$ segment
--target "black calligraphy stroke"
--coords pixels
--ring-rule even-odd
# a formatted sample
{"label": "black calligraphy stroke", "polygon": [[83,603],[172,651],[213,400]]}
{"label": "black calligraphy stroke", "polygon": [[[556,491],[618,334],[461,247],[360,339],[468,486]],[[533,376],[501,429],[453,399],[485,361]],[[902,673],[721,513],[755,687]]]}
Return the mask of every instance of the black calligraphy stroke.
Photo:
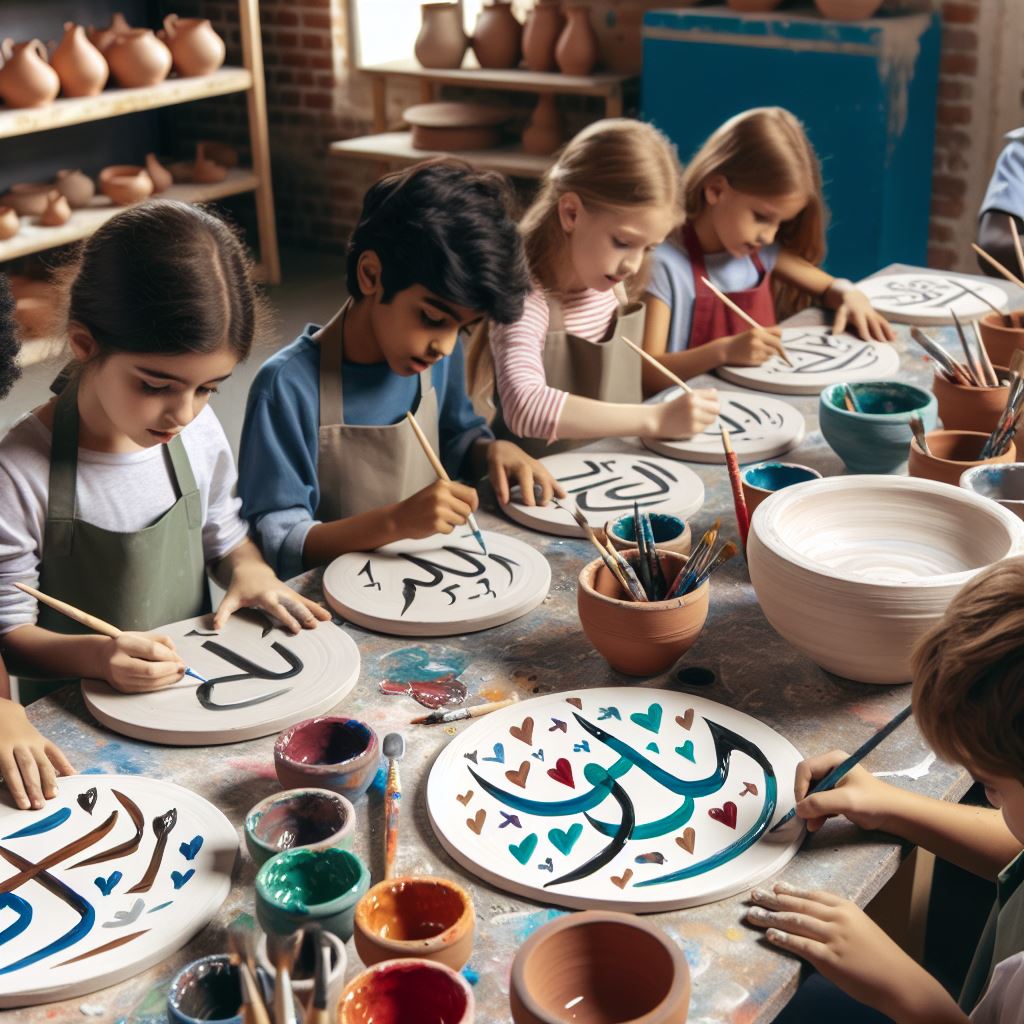
{"label": "black calligraphy stroke", "polygon": [[965,296],[977,297],[953,278],[941,278],[938,282],[933,279],[892,280],[886,282],[885,300],[900,308],[916,308],[925,309],[939,307],[946,308]]}
{"label": "black calligraphy stroke", "polygon": [[[437,587],[448,574],[467,579],[483,578],[477,582],[486,584],[486,590],[492,593],[489,580],[483,575],[488,569],[481,556],[471,551],[451,545],[444,545],[442,549],[468,565],[469,569],[445,564],[407,552],[400,553],[399,557],[426,572],[429,578],[404,577],[402,581],[403,608],[400,615],[405,614],[412,605],[420,589]],[[491,552],[485,557],[502,568],[507,573],[509,585],[515,581],[512,567],[520,564],[509,557]],[[454,604],[455,596],[452,592],[457,583],[442,589],[451,599],[450,604]]]}
{"label": "black calligraphy stroke", "polygon": [[196,696],[202,706],[208,710],[233,710],[263,703],[288,692],[290,688],[284,688],[241,701],[223,704],[213,701],[213,688],[220,683],[251,679],[282,680],[293,678],[304,670],[304,664],[300,658],[276,640],[270,647],[288,664],[285,670],[277,672],[256,664],[248,658],[213,640],[207,640],[202,647],[239,669],[239,673],[211,678],[196,688]]}
{"label": "black calligraphy stroke", "polygon": [[[578,486],[566,486],[567,493],[578,495],[577,504],[582,512],[607,513],[632,509],[635,503],[642,508],[657,504],[668,495],[672,483],[679,480],[668,468],[645,459],[638,459],[625,465],[622,471],[615,471],[616,459],[600,461],[585,459],[584,464],[587,468],[584,472],[559,479],[562,486],[576,482]],[[631,470],[635,478],[626,481],[626,473]]]}

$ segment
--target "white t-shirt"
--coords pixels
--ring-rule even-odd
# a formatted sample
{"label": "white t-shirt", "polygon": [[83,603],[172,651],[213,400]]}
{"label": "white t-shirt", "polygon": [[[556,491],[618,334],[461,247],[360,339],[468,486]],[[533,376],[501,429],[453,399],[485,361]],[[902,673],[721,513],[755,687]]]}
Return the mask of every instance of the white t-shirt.
{"label": "white t-shirt", "polygon": [[[15,581],[37,585],[48,501],[51,431],[31,412],[16,422],[0,443],[0,634],[37,620],[36,601],[12,586]],[[79,519],[114,532],[136,532],[152,524],[176,502],[177,496],[162,444],[140,452],[110,453],[79,449],[76,499]],[[213,410],[208,406],[181,433],[201,498],[204,555],[207,562],[221,558],[245,540],[248,532],[235,491],[237,473],[228,441]]]}
{"label": "white t-shirt", "polygon": [[1004,960],[997,964],[985,993],[970,1015],[971,1024],[1024,1024],[1024,951]]}

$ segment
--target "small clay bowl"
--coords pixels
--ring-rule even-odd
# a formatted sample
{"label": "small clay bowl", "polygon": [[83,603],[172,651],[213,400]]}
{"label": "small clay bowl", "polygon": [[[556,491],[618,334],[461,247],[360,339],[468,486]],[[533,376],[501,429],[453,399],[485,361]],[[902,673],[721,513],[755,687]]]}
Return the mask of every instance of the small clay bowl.
{"label": "small clay bowl", "polygon": [[264,931],[282,935],[288,935],[315,923],[345,942],[353,934],[353,918],[356,904],[369,887],[369,874],[364,863],[351,851],[333,848],[324,850],[299,849],[282,852],[272,857],[259,869],[255,880],[257,917]]}
{"label": "small clay bowl", "polygon": [[188,964],[172,978],[167,997],[167,1016],[171,1024],[196,1024],[201,1021],[210,1024],[243,1024],[238,1011],[241,1000],[241,987],[237,969],[231,965],[227,955],[220,954],[203,957]]}
{"label": "small clay bowl", "polygon": [[[316,949],[316,933],[309,929],[304,935],[290,973],[293,994],[308,1011],[313,996]],[[344,986],[344,979],[347,968],[347,954],[345,944],[336,936],[327,931],[322,933],[328,956],[327,989],[327,1005],[329,1014],[337,1004]],[[276,967],[270,963],[267,948],[267,936],[261,933],[256,945],[255,953],[257,962],[272,979],[275,975]]]}
{"label": "small clay bowl", "polygon": [[518,950],[513,962],[509,995],[513,1024],[558,1024],[570,1020],[588,1024],[678,1024],[686,1020],[691,992],[690,969],[680,946],[659,929],[637,916],[607,911],[588,911],[560,916],[537,929]]}
{"label": "small clay bowl", "polygon": [[247,813],[245,821],[245,840],[248,851],[256,865],[260,866],[273,856],[287,849],[310,849],[349,848],[352,842],[355,822],[355,809],[347,799],[328,790],[304,788],[274,794],[259,802]]}
{"label": "small clay bowl", "polygon": [[926,440],[931,454],[924,454],[915,438],[910,442],[908,470],[908,476],[934,480],[958,486],[963,473],[973,466],[1014,462],[1016,458],[1016,449],[1012,440],[1006,452],[994,458],[983,460],[978,457],[989,434],[980,432],[945,430],[934,430],[926,434]]}
{"label": "small clay bowl", "polygon": [[147,199],[154,191],[153,181],[144,167],[136,165],[111,165],[101,171],[98,178],[100,191],[116,205],[126,206]]}
{"label": "small clay bowl", "polygon": [[475,1019],[475,1003],[472,990],[463,976],[444,964],[418,958],[408,958],[376,964],[355,977],[345,988],[338,1006],[337,1024],[371,1024],[425,1022],[432,1024],[472,1024]]}
{"label": "small clay bowl", "polygon": [[387,960],[412,957],[443,963],[459,971],[468,960],[472,950],[475,925],[475,912],[471,897],[463,888],[451,881],[440,877],[416,876],[385,880],[370,889],[357,905],[355,915],[355,946],[360,957],[367,966]]}
{"label": "small clay bowl", "polygon": [[[618,581],[599,558],[585,566],[579,574],[577,593],[578,612],[583,630],[593,645],[614,669],[627,675],[650,676],[667,670],[696,642],[708,614],[709,582],[683,597],[657,602],[636,602],[629,600]],[[663,550],[659,555],[666,581],[671,584],[686,561],[686,556]],[[622,552],[627,559],[638,554],[636,548]]]}
{"label": "small clay bowl", "polygon": [[741,473],[741,482],[742,490],[749,514],[753,514],[754,510],[770,495],[789,486],[809,480],[821,478],[821,474],[812,468],[796,464],[767,461],[744,468]]}
{"label": "small clay bowl", "polygon": [[945,375],[936,371],[932,387],[938,406],[938,414],[944,429],[989,432],[995,429],[1004,410],[1009,393],[1010,370],[1002,366],[993,366],[997,379],[1003,382],[998,386],[979,387],[956,384],[948,380]]}
{"label": "small clay bowl", "polygon": [[[675,552],[685,556],[690,553],[692,540],[690,525],[675,515],[659,513],[649,513],[656,548]],[[605,532],[618,551],[636,547],[634,515],[628,514],[609,521],[605,526]]]}
{"label": "small clay bowl", "polygon": [[1015,350],[1024,348],[1024,309],[1006,313],[1012,319],[1014,326],[1010,327],[1005,325],[1004,315],[991,312],[984,315],[979,322],[979,328],[984,346],[993,365],[1009,366]]}
{"label": "small clay bowl", "polygon": [[49,193],[53,186],[48,183],[34,182],[36,183],[19,183],[11,185],[9,189],[0,199],[1,204],[14,208],[20,216],[39,216],[43,214],[47,206]]}
{"label": "small clay bowl", "polygon": [[280,734],[274,746],[275,769],[278,779],[285,789],[314,787],[326,789],[339,794],[354,802],[362,796],[373,782],[380,765],[380,746],[378,736],[368,724],[357,720],[338,716],[320,716],[297,723]]}
{"label": "small clay bowl", "polygon": [[960,478],[960,486],[977,494],[994,500],[1020,518],[1024,520],[1024,463],[1014,463],[1007,464],[985,465],[976,466],[965,471]]}
{"label": "small clay bowl", "polygon": [[825,440],[853,473],[893,473],[907,461],[907,445],[911,434],[909,419],[915,413],[921,417],[926,431],[937,426],[937,404],[935,396],[923,388],[895,381],[879,381],[849,384],[860,410],[854,413],[845,407],[842,383],[823,388],[819,398],[819,425]]}

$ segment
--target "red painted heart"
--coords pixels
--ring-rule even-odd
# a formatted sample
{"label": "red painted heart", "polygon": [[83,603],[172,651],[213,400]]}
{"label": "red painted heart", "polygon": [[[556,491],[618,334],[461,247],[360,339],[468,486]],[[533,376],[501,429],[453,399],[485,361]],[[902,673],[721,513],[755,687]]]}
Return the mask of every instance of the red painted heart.
{"label": "red painted heart", "polygon": [[[575,788],[571,765],[567,759],[563,758],[559,758],[556,763],[556,767],[548,770],[548,775],[553,779],[571,788]],[[735,807],[734,809],[734,818],[735,816]]]}
{"label": "red painted heart", "polygon": [[722,808],[713,807],[709,809],[708,813],[711,818],[724,824],[730,828],[735,829],[737,818],[737,807],[735,803],[731,801],[727,801]]}

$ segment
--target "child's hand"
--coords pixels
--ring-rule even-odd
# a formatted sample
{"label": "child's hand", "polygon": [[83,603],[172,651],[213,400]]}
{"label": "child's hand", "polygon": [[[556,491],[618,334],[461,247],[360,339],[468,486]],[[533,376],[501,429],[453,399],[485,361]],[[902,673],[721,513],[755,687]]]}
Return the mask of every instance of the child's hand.
{"label": "child's hand", "polygon": [[867,296],[860,289],[852,288],[842,292],[842,300],[836,311],[832,329],[832,334],[840,334],[849,326],[863,340],[892,341],[896,340],[896,334],[886,319],[874,310]]}
{"label": "child's hand", "polygon": [[330,614],[324,607],[298,593],[283,583],[262,559],[251,559],[234,567],[228,588],[213,618],[213,629],[222,629],[230,615],[241,608],[258,607],[294,634],[301,628],[312,629],[321,621],[330,620]]}
{"label": "child's hand", "polygon": [[785,354],[781,338],[781,327],[759,327],[750,329],[739,334],[723,339],[724,366],[759,366],[773,356]]}
{"label": "child's hand", "polygon": [[809,832],[817,831],[829,817],[841,814],[860,827],[871,830],[883,827],[900,790],[876,778],[860,765],[855,766],[833,789],[807,796],[812,784],[826,775],[849,756],[845,752],[837,750],[799,762],[797,767],[794,787],[797,815],[805,821]]}
{"label": "child's hand", "polygon": [[24,708],[16,703],[5,701],[0,703],[0,772],[14,800],[20,809],[41,808],[45,799],[57,797],[56,775],[72,775],[75,770],[59,747],[43,737],[29,721]]}
{"label": "child's hand", "polygon": [[180,680],[185,673],[185,665],[176,651],[170,637],[163,635],[127,631],[114,638],[103,637],[100,668],[97,674],[118,690],[125,693],[147,692],[164,688]]}
{"label": "child's hand", "polygon": [[479,498],[474,488],[457,482],[439,480],[417,492],[394,507],[395,529],[400,538],[418,539],[438,534],[449,534],[466,523],[469,516],[479,506]]}
{"label": "child's hand", "polygon": [[512,442],[497,440],[489,445],[487,451],[488,474],[500,506],[510,502],[510,477],[514,479],[521,491],[523,504],[531,506],[536,504],[547,505],[552,496],[565,497],[565,492],[545,466]]}
{"label": "child's hand", "polygon": [[700,389],[656,406],[656,428],[652,436],[663,438],[680,438],[691,437],[702,432],[716,420],[720,406],[717,389]]}

